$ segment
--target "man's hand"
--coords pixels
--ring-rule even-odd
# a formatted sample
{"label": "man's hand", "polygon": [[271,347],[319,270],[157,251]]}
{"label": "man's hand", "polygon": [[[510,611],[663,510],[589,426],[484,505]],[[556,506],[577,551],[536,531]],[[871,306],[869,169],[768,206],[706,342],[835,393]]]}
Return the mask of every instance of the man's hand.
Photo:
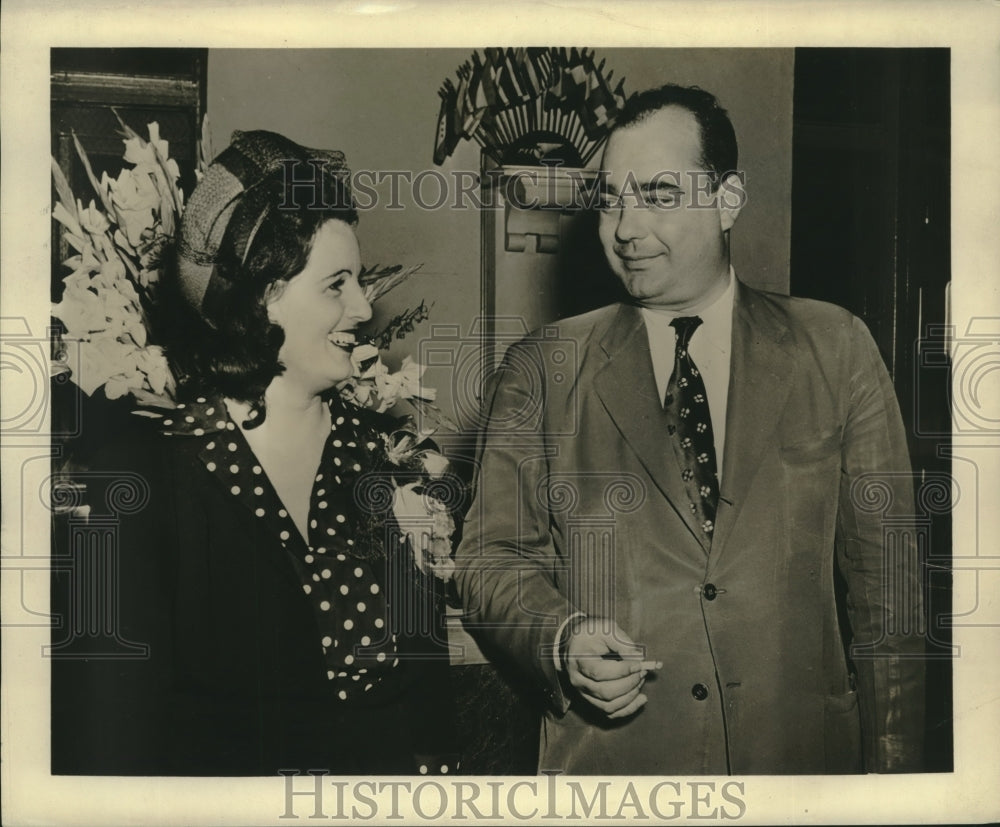
{"label": "man's hand", "polygon": [[586,701],[607,714],[610,719],[625,718],[637,712],[647,701],[647,697],[640,692],[649,669],[659,669],[663,663],[642,660],[643,648],[634,643],[613,621],[601,618],[586,618],[572,628],[566,641],[565,662],[567,676],[571,684]]}

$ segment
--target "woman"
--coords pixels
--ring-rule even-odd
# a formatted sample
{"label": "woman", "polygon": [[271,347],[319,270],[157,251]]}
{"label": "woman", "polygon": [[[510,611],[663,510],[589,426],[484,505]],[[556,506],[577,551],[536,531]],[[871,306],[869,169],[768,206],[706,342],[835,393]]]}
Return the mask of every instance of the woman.
{"label": "woman", "polygon": [[417,569],[409,544],[400,541],[384,492],[387,477],[383,435],[393,430],[390,418],[344,405],[335,388],[351,375],[355,327],[371,318],[371,309],[359,284],[360,256],[343,155],[304,148],[272,132],[235,133],[233,143],[211,166],[186,207],[178,250],[179,292],[189,311],[168,351],[186,399],[156,422],[155,433],[128,438],[104,467],[137,471],[137,497],[148,487],[148,505],[117,524],[121,658],[57,661],[54,669],[53,771],[59,773],[266,775],[285,770],[325,769],[340,774],[413,774],[454,770],[447,654],[435,579]]}

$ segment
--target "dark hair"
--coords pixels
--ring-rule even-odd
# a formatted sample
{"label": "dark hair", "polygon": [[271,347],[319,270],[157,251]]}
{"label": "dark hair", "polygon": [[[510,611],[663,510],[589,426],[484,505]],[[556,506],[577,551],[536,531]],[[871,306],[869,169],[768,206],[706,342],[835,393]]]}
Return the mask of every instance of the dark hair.
{"label": "dark hair", "polygon": [[[169,285],[163,306],[170,315],[161,327],[168,332],[167,355],[178,380],[181,396],[220,395],[251,404],[258,413],[263,414],[263,394],[270,382],[285,369],[277,357],[284,340],[284,331],[268,319],[265,301],[273,284],[289,280],[305,268],[319,226],[330,220],[339,220],[355,227],[359,219],[347,186],[338,175],[323,175],[322,198],[313,187],[289,187],[283,170],[269,176],[240,198],[229,224],[246,226],[248,217],[254,229],[244,255],[234,251],[243,245],[222,244],[216,262],[216,274],[226,286],[222,300],[213,303],[208,321],[191,308],[181,296],[177,283]],[[263,415],[254,417],[254,424],[261,424]]]}
{"label": "dark hair", "polygon": [[642,122],[649,116],[667,107],[676,106],[688,110],[695,118],[699,126],[701,145],[700,165],[713,174],[713,189],[715,189],[727,174],[738,171],[738,146],[734,128],[726,111],[712,94],[696,86],[687,87],[674,84],[667,84],[658,88],[636,93],[629,98],[615,124],[614,131]]}

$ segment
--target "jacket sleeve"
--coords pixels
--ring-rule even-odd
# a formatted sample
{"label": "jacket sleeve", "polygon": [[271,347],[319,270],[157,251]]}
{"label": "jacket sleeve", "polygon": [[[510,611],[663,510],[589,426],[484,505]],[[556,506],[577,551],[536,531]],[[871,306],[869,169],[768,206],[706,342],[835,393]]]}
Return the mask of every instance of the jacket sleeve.
{"label": "jacket sleeve", "polygon": [[540,344],[526,340],[509,348],[505,359],[491,379],[486,395],[488,419],[478,450],[478,483],[457,554],[456,581],[465,611],[465,626],[482,641],[484,648],[511,659],[557,710],[564,711],[570,704],[563,691],[553,656],[553,643],[562,624],[575,610],[557,588],[556,570],[561,561],[550,530],[546,468],[553,449],[546,437],[544,370]]}
{"label": "jacket sleeve", "polygon": [[849,409],[842,444],[842,470],[837,530],[837,563],[847,583],[847,610],[853,638],[850,653],[857,675],[865,768],[870,772],[920,771],[923,760],[924,706],[924,628],[921,567],[913,527],[914,506],[911,470],[903,425],[891,381],[872,338],[860,320],[854,318],[851,344]]}

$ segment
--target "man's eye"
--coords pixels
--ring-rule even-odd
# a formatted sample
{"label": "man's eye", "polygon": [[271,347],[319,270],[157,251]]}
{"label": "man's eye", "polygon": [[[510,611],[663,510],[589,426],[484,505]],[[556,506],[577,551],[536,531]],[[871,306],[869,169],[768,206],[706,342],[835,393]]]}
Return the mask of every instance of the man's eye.
{"label": "man's eye", "polygon": [[621,199],[617,196],[609,194],[601,194],[597,201],[597,209],[601,211],[606,212],[617,209],[621,202]]}
{"label": "man's eye", "polygon": [[678,191],[670,189],[658,189],[646,193],[644,200],[647,206],[659,208],[669,208],[677,205],[679,199],[679,195]]}

